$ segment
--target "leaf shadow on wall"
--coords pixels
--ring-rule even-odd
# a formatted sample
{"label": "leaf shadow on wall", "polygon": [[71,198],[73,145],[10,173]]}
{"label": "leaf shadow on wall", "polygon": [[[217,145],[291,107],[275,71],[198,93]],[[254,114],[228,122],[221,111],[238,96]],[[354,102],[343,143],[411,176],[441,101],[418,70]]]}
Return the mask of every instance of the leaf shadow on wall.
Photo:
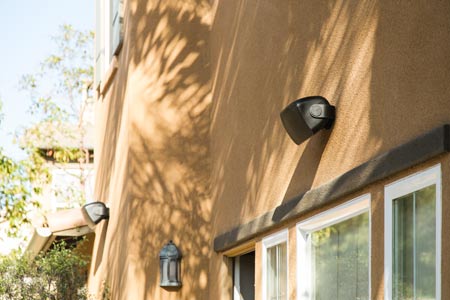
{"label": "leaf shadow on wall", "polygon": [[[111,283],[111,289],[118,299],[126,299],[132,294],[137,299],[174,299],[185,298],[208,299],[207,292],[208,281],[207,270],[207,260],[210,255],[210,196],[209,187],[210,165],[209,158],[210,91],[208,49],[209,25],[204,19],[208,6],[208,1],[158,1],[152,2],[140,1],[128,6],[130,16],[124,49],[129,52],[127,64],[133,69],[133,74],[140,74],[133,93],[136,97],[129,100],[128,156],[126,160],[126,184],[119,209],[121,216],[115,228],[108,252]],[[182,266],[183,288],[179,290],[159,289],[159,252],[169,240],[173,240],[183,253]]]}

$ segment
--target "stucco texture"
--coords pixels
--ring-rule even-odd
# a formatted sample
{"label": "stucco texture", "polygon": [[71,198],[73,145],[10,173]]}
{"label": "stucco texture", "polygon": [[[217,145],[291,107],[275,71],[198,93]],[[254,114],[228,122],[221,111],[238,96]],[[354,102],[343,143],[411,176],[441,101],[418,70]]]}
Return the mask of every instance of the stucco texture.
{"label": "stucco texture", "polygon": [[[447,54],[450,42],[449,2],[367,1],[218,1],[212,30],[213,98],[212,129],[212,182],[214,233],[219,234],[246,223],[298,195],[323,184],[379,154],[450,121],[450,89],[447,83],[450,76],[450,58]],[[311,95],[323,95],[336,107],[337,117],[331,132],[322,131],[299,147],[289,140],[279,120],[279,112],[292,100]],[[382,299],[383,249],[381,243],[374,243],[373,256],[372,299]],[[382,189],[374,189],[374,236],[380,241],[383,226]],[[296,276],[291,273],[291,284]],[[290,293],[295,293],[294,283]],[[259,260],[255,269],[260,270]]]}
{"label": "stucco texture", "polygon": [[[446,1],[277,1],[263,0],[209,1],[193,0],[153,1],[126,1],[124,43],[118,58],[118,68],[110,86],[97,100],[96,180],[96,197],[110,205],[110,221],[97,226],[89,290],[100,295],[104,281],[110,288],[113,299],[201,299],[212,300],[231,299],[231,261],[222,253],[213,253],[212,241],[214,237],[257,217],[300,194],[325,183],[381,153],[450,121],[450,55],[450,3]],[[279,112],[292,101],[310,95],[324,95],[336,107],[337,117],[332,130],[320,132],[298,147],[289,139],[279,120]],[[183,252],[182,269],[183,287],[177,291],[159,288],[159,251],[171,239]],[[360,192],[372,192],[373,238],[381,239],[383,228],[382,181]],[[372,249],[372,299],[383,299],[382,244],[375,243]],[[256,258],[256,296],[260,295],[260,241],[260,237],[255,240]],[[449,179],[448,157],[444,156],[428,163],[443,162],[443,183]],[[295,300],[295,272],[291,270],[290,298]],[[448,279],[448,257],[443,257],[443,281]],[[443,232],[448,233],[450,224],[444,219]],[[443,290],[443,299],[450,298],[446,286]],[[449,202],[446,191],[443,202]],[[290,223],[292,240],[295,235]],[[402,176],[415,170],[406,170]]]}
{"label": "stucco texture", "polygon": [[[98,136],[96,153],[97,157],[96,167],[98,171],[96,189],[97,197],[108,203],[111,213],[109,222],[100,225],[96,230],[97,237],[89,285],[89,291],[100,296],[105,286],[110,291],[112,299],[208,299],[207,292],[208,278],[207,273],[211,235],[209,228],[211,214],[209,184],[210,167],[209,156],[210,75],[208,56],[208,4],[200,1],[129,1],[126,5],[125,37],[118,61],[118,68],[110,87],[98,98],[97,109]],[[163,289],[159,287],[159,251],[169,240],[173,240],[182,252],[183,288],[178,290]]]}
{"label": "stucco texture", "polygon": [[[219,1],[212,29],[212,61],[214,66],[212,130],[213,197],[217,206],[213,210],[222,221],[217,221],[222,229],[250,220],[296,195],[318,186],[383,152],[450,121],[450,89],[447,83],[450,73],[450,58],[447,54],[450,43],[450,22],[446,16],[450,8],[448,3],[438,2],[431,4],[423,2],[413,4],[407,1],[326,1],[285,1],[281,4],[270,1]],[[337,115],[332,131],[322,131],[300,146],[295,145],[286,134],[279,119],[279,112],[292,100],[311,95],[323,95],[336,107]]]}

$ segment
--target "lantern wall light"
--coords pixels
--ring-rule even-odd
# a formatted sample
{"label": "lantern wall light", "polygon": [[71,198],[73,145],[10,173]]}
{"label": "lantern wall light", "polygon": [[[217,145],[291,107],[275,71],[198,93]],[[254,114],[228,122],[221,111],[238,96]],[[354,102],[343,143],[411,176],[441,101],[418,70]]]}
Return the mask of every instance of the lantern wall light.
{"label": "lantern wall light", "polygon": [[335,118],[335,107],[329,104],[329,103],[324,97],[318,96],[311,96],[296,100],[287,106],[280,114],[283,125],[288,134],[294,142],[298,145],[300,144],[322,129],[330,129]]}
{"label": "lantern wall light", "polygon": [[162,249],[159,254],[160,258],[160,287],[181,287],[182,284],[181,279],[181,260],[182,256],[180,250],[176,246],[171,239]]}

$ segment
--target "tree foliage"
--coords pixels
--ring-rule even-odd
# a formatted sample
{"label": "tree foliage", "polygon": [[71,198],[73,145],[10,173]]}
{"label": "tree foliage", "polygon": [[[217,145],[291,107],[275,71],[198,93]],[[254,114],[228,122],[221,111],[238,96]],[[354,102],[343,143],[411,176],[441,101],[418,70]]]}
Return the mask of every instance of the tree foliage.
{"label": "tree foliage", "polygon": [[12,235],[16,235],[20,227],[24,223],[28,223],[27,213],[32,207],[37,208],[41,205],[33,195],[42,193],[42,187],[48,183],[50,178],[49,172],[44,166],[44,161],[34,153],[30,153],[30,159],[16,161],[9,157],[0,149],[0,217],[3,222],[9,222],[7,234]]}
{"label": "tree foliage", "polygon": [[[93,104],[88,92],[93,76],[93,33],[89,31],[83,32],[75,29],[69,25],[63,25],[53,40],[57,47],[56,51],[43,60],[37,72],[23,76],[20,82],[21,89],[28,94],[31,104],[28,110],[31,122],[24,128],[19,129],[16,133],[16,141],[26,154],[26,158],[21,160],[14,159],[9,156],[0,148],[0,223],[9,222],[8,234],[15,235],[22,224],[31,222],[27,214],[32,210],[40,207],[39,195],[45,191],[68,202],[76,200],[72,207],[85,203],[86,197],[83,192],[86,181],[89,175],[86,171],[90,162],[89,150],[85,143],[86,129],[93,126],[92,121],[89,117]],[[52,168],[59,168],[63,171],[68,163],[77,164],[80,172],[70,174],[78,184],[48,191],[49,185],[52,181],[52,173],[48,166],[49,159],[53,164]],[[2,118],[0,100],[0,126]]]}
{"label": "tree foliage", "polygon": [[[20,84],[21,88],[28,93],[31,100],[29,111],[35,121],[22,131],[20,143],[28,148],[33,148],[40,145],[51,146],[56,153],[62,152],[57,159],[62,162],[67,162],[71,159],[85,160],[84,138],[86,134],[86,127],[94,124],[86,117],[92,110],[92,99],[87,95],[93,76],[93,59],[92,55],[93,33],[76,31],[71,25],[63,25],[59,34],[53,38],[58,47],[58,51],[44,59],[38,72],[24,75]],[[70,158],[68,152],[72,153]]]}
{"label": "tree foliage", "polygon": [[0,300],[14,299],[19,300],[31,300],[35,299],[44,300],[80,300],[87,299],[86,290],[85,286],[88,257],[78,253],[62,242],[58,244],[46,253],[39,254],[36,258],[32,259],[28,256],[19,254],[15,252],[7,256],[0,257]]}

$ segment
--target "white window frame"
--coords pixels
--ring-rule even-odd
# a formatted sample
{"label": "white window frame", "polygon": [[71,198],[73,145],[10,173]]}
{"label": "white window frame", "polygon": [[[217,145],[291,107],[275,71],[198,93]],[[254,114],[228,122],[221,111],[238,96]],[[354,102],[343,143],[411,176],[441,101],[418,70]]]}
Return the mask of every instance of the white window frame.
{"label": "white window frame", "polygon": [[[112,60],[115,54],[121,46],[120,47],[120,42],[116,48],[112,49],[112,42],[114,38],[113,35],[115,34],[112,29],[113,8],[112,1],[118,1],[119,18],[123,18],[123,9],[122,5],[121,0],[96,0],[100,2],[96,4],[96,9],[101,11],[96,13],[97,18],[96,22],[100,22],[100,28],[96,23],[96,30],[101,32],[97,32],[95,38],[101,40],[99,44],[96,40],[95,58],[97,61],[97,55],[102,52],[100,60],[100,66],[95,66],[96,68],[100,67],[101,70],[96,70],[95,73],[100,78],[95,78],[95,84],[100,85],[105,76],[108,72],[111,67]],[[121,41],[123,32],[120,32],[120,39]],[[96,48],[100,47],[100,49]],[[97,88],[98,86],[94,87]]]}
{"label": "white window frame", "polygon": [[235,256],[234,259],[233,285],[233,300],[237,300],[241,299],[240,289],[241,291],[240,284],[240,256]]}
{"label": "white window frame", "polygon": [[392,266],[393,256],[392,241],[393,235],[392,230],[393,204],[393,200],[424,188],[434,184],[436,185],[436,201],[435,205],[436,209],[436,299],[441,300],[441,231],[442,221],[441,178],[441,165],[439,164],[430,168],[399,180],[385,186],[385,249],[384,253],[385,257],[384,267],[385,279],[385,300],[392,300]]}
{"label": "white window frame", "polygon": [[262,240],[262,299],[267,300],[267,289],[266,291],[267,283],[267,249],[282,243],[286,242],[287,268],[287,283],[286,290],[289,295],[289,236],[288,229],[286,229],[271,235],[267,237]]}
{"label": "white window frame", "polygon": [[333,225],[359,215],[368,211],[369,221],[369,246],[369,264],[368,268],[369,276],[369,300],[371,293],[371,211],[370,205],[371,201],[370,194],[365,194],[361,196],[300,222],[296,225],[297,239],[297,300],[312,300],[312,283],[313,281],[311,255],[311,233]]}
{"label": "white window frame", "polygon": [[103,40],[104,44],[105,58],[104,56],[105,61],[102,72],[104,74],[107,70],[109,67],[112,57],[111,41],[112,39],[112,32],[110,24],[111,22],[111,6],[112,8],[111,0],[103,0],[104,10],[103,23],[102,25],[104,29],[104,33]]}

